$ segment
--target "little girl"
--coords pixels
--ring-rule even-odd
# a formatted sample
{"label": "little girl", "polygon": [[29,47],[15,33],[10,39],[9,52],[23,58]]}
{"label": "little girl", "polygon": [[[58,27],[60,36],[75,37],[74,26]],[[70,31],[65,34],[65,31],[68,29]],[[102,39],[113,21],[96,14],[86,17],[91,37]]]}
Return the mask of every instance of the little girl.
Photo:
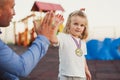
{"label": "little girl", "polygon": [[85,57],[85,56],[87,53],[85,38],[86,39],[88,35],[88,21],[86,15],[81,10],[77,10],[77,11],[72,12],[69,16],[65,27],[63,31],[63,33],[59,33],[55,39],[54,40],[54,44],[52,45],[57,46],[59,46],[59,63],[60,61],[59,68],[59,72],[58,79],[61,80],[91,80],[91,75],[89,70],[87,64]]}

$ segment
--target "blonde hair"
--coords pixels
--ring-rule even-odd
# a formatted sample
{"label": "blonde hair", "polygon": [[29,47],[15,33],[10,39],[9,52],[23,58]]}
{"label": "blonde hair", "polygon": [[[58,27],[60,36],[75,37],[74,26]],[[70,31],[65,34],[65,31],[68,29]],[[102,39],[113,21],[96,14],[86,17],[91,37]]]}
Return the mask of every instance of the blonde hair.
{"label": "blonde hair", "polygon": [[83,32],[79,38],[82,39],[86,39],[88,35],[88,22],[86,14],[81,10],[77,10],[75,11],[70,14],[69,15],[65,26],[63,30],[64,33],[69,34],[70,33],[69,28],[71,21],[71,17],[75,16],[79,16],[86,19],[85,28]]}

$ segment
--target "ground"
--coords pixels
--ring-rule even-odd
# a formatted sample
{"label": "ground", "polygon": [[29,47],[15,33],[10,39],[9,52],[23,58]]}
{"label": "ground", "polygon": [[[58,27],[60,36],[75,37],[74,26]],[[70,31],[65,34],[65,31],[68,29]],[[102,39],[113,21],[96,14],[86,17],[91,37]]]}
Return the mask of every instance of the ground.
{"label": "ground", "polygon": [[[28,77],[24,78],[20,78],[20,80],[57,80],[58,70],[58,63],[59,65],[58,58],[58,48],[55,48],[50,46],[47,53],[41,60],[35,68]],[[111,60],[106,61],[100,60],[87,60],[88,66],[92,75],[92,80],[120,80],[120,60],[113,60],[109,61]],[[26,50],[28,48],[26,47],[14,45],[8,45],[14,50],[19,54],[20,54]]]}

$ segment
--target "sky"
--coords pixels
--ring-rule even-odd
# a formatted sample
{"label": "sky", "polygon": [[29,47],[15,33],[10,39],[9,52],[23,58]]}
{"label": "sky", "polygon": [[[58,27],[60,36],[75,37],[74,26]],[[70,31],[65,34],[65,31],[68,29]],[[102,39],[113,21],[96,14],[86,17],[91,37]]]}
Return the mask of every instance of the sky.
{"label": "sky", "polygon": [[65,12],[63,12],[63,14],[66,22],[67,17],[69,14],[70,13],[75,10],[79,10],[80,8],[84,8],[86,9],[85,13],[86,13],[88,18],[89,24],[91,27],[94,26],[120,26],[120,4],[119,6],[120,0],[15,0],[16,4],[15,7],[16,15],[14,16],[14,20],[18,20],[25,17],[27,15],[28,15],[31,10],[32,7],[34,3],[34,1],[40,1],[45,2],[56,3],[62,5],[62,6],[65,10]]}
{"label": "sky", "polygon": [[[81,8],[85,8],[85,13],[87,14],[89,25],[89,39],[97,39],[102,40],[107,37],[112,38],[116,38],[120,37],[120,4],[120,0],[15,0],[15,10],[16,14],[13,19],[13,21],[18,21],[24,18],[30,14],[31,10],[32,7],[35,1],[47,2],[51,3],[55,3],[59,4],[64,8],[65,12],[63,12],[63,15],[65,19],[64,23],[65,25],[68,16],[71,12],[75,10],[79,10]],[[8,27],[5,31],[3,35],[1,35],[3,40],[7,42],[7,41],[10,42],[10,41],[12,42],[14,38],[9,38],[14,36],[14,33],[12,36],[11,32],[13,28]],[[24,28],[24,26],[23,24],[19,25],[19,23],[17,27],[19,31],[17,32],[20,32],[20,29]],[[10,25],[11,27],[14,25]],[[11,35],[10,37],[9,35],[10,33]],[[23,31],[22,29],[21,31]],[[6,35],[7,33],[8,35]],[[7,36],[4,36],[5,35]]]}

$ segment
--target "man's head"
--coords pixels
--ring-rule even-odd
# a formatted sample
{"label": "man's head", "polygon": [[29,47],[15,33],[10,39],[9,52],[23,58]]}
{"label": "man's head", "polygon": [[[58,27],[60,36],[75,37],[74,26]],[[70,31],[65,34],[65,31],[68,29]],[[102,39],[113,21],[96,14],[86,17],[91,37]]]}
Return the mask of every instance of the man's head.
{"label": "man's head", "polygon": [[15,14],[14,7],[15,3],[14,0],[0,0],[0,27],[5,27],[9,26],[11,20]]}

